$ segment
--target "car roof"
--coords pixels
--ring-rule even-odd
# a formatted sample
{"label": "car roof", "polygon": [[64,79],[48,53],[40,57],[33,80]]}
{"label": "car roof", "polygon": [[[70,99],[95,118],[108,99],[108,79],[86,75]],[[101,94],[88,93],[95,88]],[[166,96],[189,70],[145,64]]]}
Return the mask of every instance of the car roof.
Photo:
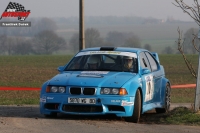
{"label": "car roof", "polygon": [[[148,50],[140,48],[136,48],[126,47],[94,47],[92,48],[88,48],[81,50],[81,52],[90,51],[118,51],[127,52],[131,52],[138,53],[142,51],[148,51]],[[102,49],[104,50],[101,50]]]}

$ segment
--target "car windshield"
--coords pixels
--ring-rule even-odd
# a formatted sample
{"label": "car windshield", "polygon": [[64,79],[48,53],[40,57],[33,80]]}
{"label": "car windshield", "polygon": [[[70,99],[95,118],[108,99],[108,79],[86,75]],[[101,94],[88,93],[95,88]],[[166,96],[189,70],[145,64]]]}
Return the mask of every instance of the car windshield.
{"label": "car windshield", "polygon": [[64,71],[111,71],[128,72],[132,72],[137,73],[138,69],[136,54],[134,52],[135,57],[121,54],[120,55],[112,54],[79,54],[72,59],[67,66]]}

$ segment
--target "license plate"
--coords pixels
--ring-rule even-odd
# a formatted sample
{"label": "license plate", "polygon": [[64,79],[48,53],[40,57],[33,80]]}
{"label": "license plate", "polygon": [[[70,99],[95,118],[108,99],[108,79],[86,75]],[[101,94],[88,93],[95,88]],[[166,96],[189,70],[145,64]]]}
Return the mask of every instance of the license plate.
{"label": "license plate", "polygon": [[73,103],[86,104],[96,104],[96,99],[92,98],[70,98],[70,96],[68,99],[68,103]]}

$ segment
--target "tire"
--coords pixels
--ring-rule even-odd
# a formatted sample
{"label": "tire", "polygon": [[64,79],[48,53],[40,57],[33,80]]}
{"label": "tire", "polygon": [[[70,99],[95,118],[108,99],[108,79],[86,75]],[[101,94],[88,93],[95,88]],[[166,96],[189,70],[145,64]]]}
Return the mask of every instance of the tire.
{"label": "tire", "polygon": [[170,109],[171,98],[170,91],[171,93],[171,88],[168,82],[166,85],[165,98],[165,103],[164,108],[158,108],[154,109],[156,110],[156,113],[168,113]]}
{"label": "tire", "polygon": [[140,118],[141,110],[141,97],[140,90],[138,89],[135,96],[134,107],[134,109],[131,117],[125,117],[125,120],[129,122],[131,122],[138,123]]}
{"label": "tire", "polygon": [[43,115],[47,118],[56,118],[57,117],[57,113],[54,112],[47,115],[47,114]]}

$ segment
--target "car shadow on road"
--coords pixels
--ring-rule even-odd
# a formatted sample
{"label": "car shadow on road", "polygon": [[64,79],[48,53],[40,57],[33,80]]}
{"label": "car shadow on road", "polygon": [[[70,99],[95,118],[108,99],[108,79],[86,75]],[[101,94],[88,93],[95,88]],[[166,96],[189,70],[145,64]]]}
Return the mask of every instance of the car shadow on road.
{"label": "car shadow on road", "polygon": [[[83,121],[87,120],[94,121],[104,121],[109,122],[116,121],[121,122],[119,121],[125,122],[125,119],[122,117],[118,117],[114,115],[88,115],[90,116],[82,115],[72,115],[62,114],[58,114],[57,117],[53,117],[49,118],[50,117],[45,117],[44,115],[40,114],[39,106],[37,105],[0,105],[0,117],[11,117],[26,118],[43,119],[47,119],[66,120],[76,120]],[[167,114],[157,114],[154,109],[150,111],[146,112],[148,113],[141,114],[139,123],[146,124],[162,124],[162,119],[164,120],[167,116]]]}
{"label": "car shadow on road", "polygon": [[[51,118],[43,116],[45,115],[40,114],[39,107],[38,105],[1,105],[0,108],[0,117],[16,117],[29,118],[42,119],[46,119],[69,120],[76,120],[83,121],[87,120],[94,121],[104,121],[109,122],[116,121],[121,122],[119,121],[125,122],[125,119],[122,117],[118,117],[114,115],[75,115],[59,114],[55,117]],[[156,114],[154,110],[153,110],[151,111],[150,111],[141,115],[139,124],[140,123],[157,124],[159,124],[159,119],[165,118],[165,114]]]}
{"label": "car shadow on road", "polygon": [[40,114],[39,110],[39,106],[37,105],[0,105],[0,117],[29,117],[27,118],[34,117],[41,117],[42,119],[43,115]]}

